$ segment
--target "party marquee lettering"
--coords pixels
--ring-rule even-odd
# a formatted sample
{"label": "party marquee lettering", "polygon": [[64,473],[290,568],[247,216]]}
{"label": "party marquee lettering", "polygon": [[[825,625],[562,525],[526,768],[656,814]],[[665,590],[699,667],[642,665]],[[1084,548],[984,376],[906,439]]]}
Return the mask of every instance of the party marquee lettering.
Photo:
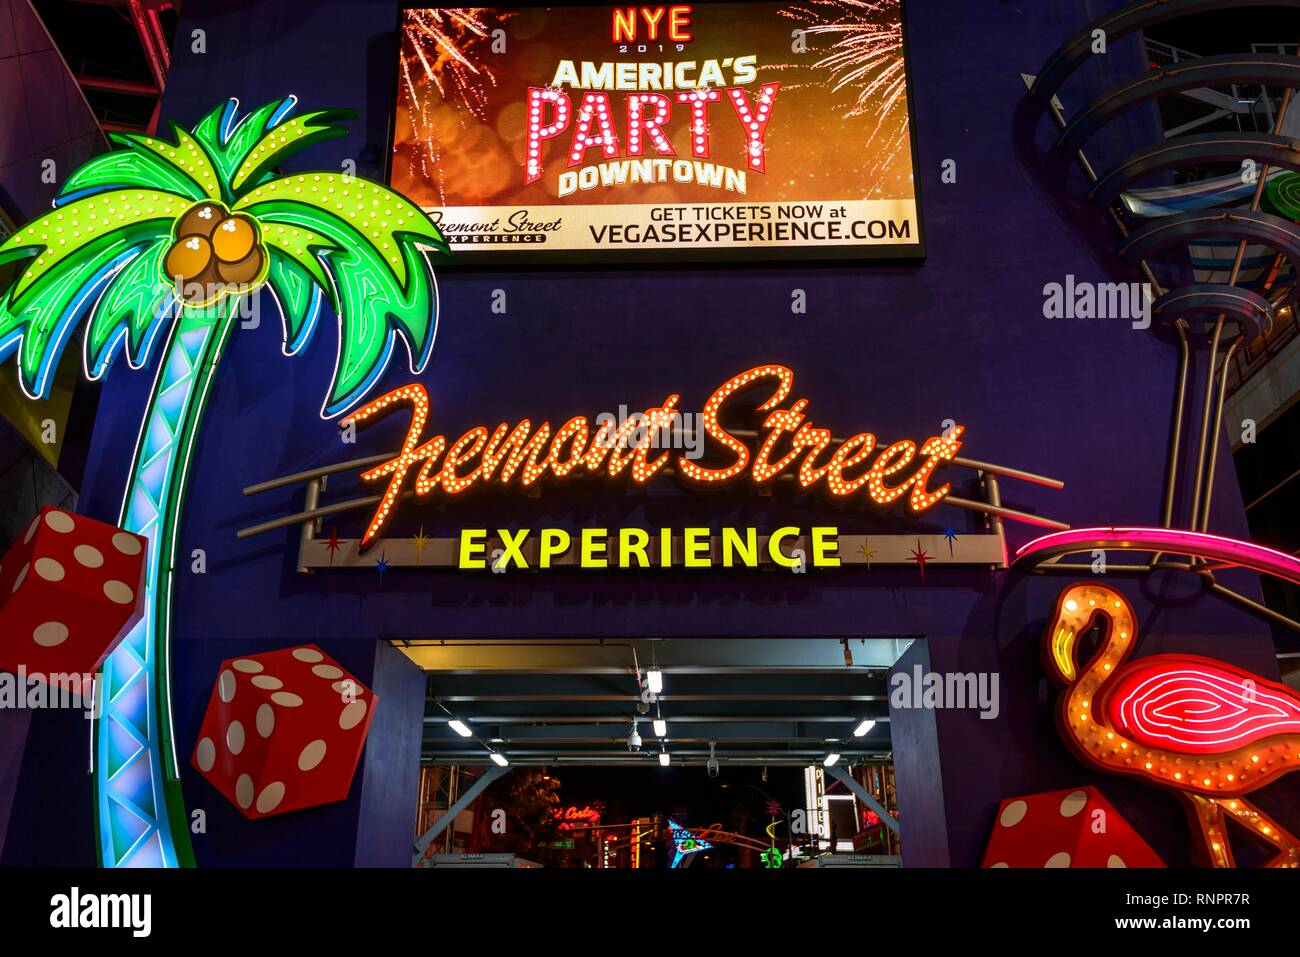
{"label": "party marquee lettering", "polygon": [[[905,501],[913,514],[927,511],[949,494],[949,483],[930,489],[932,473],[957,456],[965,426],[956,425],[920,444],[904,439],[881,448],[874,433],[861,432],[836,445],[831,430],[815,424],[807,415],[807,398],[787,402],[793,389],[793,372],[783,365],[767,364],[741,372],[718,387],[706,402],[699,419],[707,440],[709,465],[658,447],[656,437],[679,417],[679,394],[670,394],[661,404],[620,423],[606,417],[595,430],[587,416],[573,416],[554,430],[548,421],[534,427],[531,420],[472,427],[451,443],[442,433],[424,439],[430,404],[427,392],[420,383],[407,384],[376,399],[341,421],[341,427],[363,426],[399,408],[411,411],[411,421],[401,449],[393,458],[360,474],[363,481],[388,483],[359,546],[364,549],[375,543],[403,493],[409,490],[418,499],[461,496],[476,486],[536,487],[544,480],[558,485],[583,477],[647,484],[669,466],[680,480],[697,487],[714,487],[744,480],[756,487],[767,487],[783,475],[792,476],[802,490],[822,489],[836,500],[867,497],[878,508]],[[754,449],[720,421],[720,414],[732,411],[738,395],[752,388],[770,388],[771,394],[756,408],[763,416]]]}
{"label": "party marquee lettering", "polygon": [[[766,173],[767,131],[780,89],[779,82],[758,82],[758,56],[750,52],[719,58],[687,58],[686,46],[692,39],[690,6],[615,8],[611,32],[619,53],[649,52],[648,40],[660,50],[680,53],[684,59],[649,61],[558,61],[548,85],[527,87],[525,183],[533,183],[544,176],[548,140],[567,141],[566,170],[558,174],[558,194],[644,181],[665,182],[671,169],[674,180],[745,193],[747,172]],[[718,121],[711,108],[717,105],[734,113],[733,128],[744,137],[745,170],[700,161],[711,157],[711,126]],[[678,157],[678,146],[686,148],[695,162],[627,162],[645,155]]]}

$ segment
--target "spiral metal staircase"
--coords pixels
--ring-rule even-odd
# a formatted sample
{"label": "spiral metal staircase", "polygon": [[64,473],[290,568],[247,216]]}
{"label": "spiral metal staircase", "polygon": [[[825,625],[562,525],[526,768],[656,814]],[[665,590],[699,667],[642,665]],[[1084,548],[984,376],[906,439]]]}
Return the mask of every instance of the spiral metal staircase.
{"label": "spiral metal staircase", "polygon": [[[1162,545],[1200,534],[1208,543],[1215,472],[1233,357],[1265,339],[1277,325],[1294,322],[1300,254],[1300,170],[1300,104],[1293,104],[1294,90],[1300,86],[1300,61],[1294,44],[1257,45],[1251,52],[1194,57],[1166,45],[1143,44],[1148,70],[1080,95],[1072,83],[1070,97],[1084,104],[1068,114],[1057,93],[1094,57],[1106,57],[1118,42],[1185,17],[1240,8],[1295,8],[1294,0],[1140,0],[1117,8],[1083,27],[1054,52],[1033,77],[1026,74],[1029,112],[1039,121],[1047,113],[1057,130],[1044,167],[1063,175],[1076,162],[1088,180],[1087,201],[1112,220],[1118,232],[1117,253],[1139,270],[1152,291],[1151,320],[1172,329],[1180,352],[1171,437],[1159,529],[1098,529],[1091,546],[1147,554],[1150,560],[1121,568],[1135,573],[1178,568],[1199,575],[1209,590],[1298,631],[1300,623],[1222,585],[1214,571],[1237,562],[1217,560],[1186,548],[1161,550]],[[1212,109],[1203,121],[1188,122],[1104,168],[1097,169],[1086,155],[1092,141],[1129,111],[1173,96],[1196,100]],[[1062,563],[1068,543],[1047,542],[1021,550],[1020,564],[1040,570],[1087,570],[1088,566]],[[1180,187],[1141,187],[1156,174],[1232,167],[1236,172]],[[1235,131],[1202,132],[1218,115],[1248,114]],[[1193,468],[1184,467],[1184,440],[1195,449]],[[1190,382],[1189,369],[1204,370],[1203,389]],[[1164,269],[1172,254],[1186,257],[1175,270]],[[1179,273],[1180,280],[1162,282],[1156,271]],[[1267,117],[1267,129],[1249,130],[1261,116]],[[1296,557],[1279,553],[1284,564]]]}

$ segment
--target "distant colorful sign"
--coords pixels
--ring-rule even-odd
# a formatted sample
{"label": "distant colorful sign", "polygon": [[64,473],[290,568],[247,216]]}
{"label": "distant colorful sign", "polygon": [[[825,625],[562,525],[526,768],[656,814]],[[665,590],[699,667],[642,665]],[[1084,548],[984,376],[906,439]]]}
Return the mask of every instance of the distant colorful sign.
{"label": "distant colorful sign", "polygon": [[599,805],[590,805],[586,806],[571,806],[553,809],[552,815],[558,822],[558,830],[571,830],[578,827],[591,826],[600,823],[603,807]]}
{"label": "distant colorful sign", "polygon": [[712,849],[712,843],[696,837],[693,833],[674,821],[670,819],[668,823],[674,848],[674,858],[671,864],[671,868],[678,868],[686,857],[692,854]]}

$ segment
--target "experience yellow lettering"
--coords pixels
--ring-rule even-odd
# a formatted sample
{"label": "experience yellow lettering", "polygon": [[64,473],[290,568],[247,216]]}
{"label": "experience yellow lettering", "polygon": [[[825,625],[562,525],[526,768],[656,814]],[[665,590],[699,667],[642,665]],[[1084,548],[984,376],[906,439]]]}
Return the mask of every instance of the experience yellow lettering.
{"label": "experience yellow lettering", "polygon": [[[688,527],[683,529],[585,528],[577,532],[554,528],[532,529],[465,529],[460,534],[457,568],[472,570],[550,569],[560,564],[585,569],[666,567],[676,565],[688,568],[755,568],[768,563],[787,568],[840,566],[837,527],[817,526],[805,531],[790,525],[762,535],[756,528],[723,528],[718,536],[708,527]],[[571,553],[576,555],[576,561],[560,561]]]}

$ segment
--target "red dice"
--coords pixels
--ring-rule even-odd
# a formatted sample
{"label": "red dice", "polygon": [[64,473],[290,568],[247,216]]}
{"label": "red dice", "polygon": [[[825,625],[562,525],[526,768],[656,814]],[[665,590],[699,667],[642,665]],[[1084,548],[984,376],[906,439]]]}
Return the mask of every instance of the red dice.
{"label": "red dice", "polygon": [[1095,787],[1089,787],[1038,794],[1002,801],[982,863],[985,868],[1013,867],[1030,868],[1057,867],[1094,868],[1165,867],[1164,863]]}
{"label": "red dice", "polygon": [[46,506],[0,562],[0,669],[16,672],[23,668],[29,675],[59,685],[75,684],[72,675],[94,674],[111,651],[143,617],[147,539],[78,514]]}
{"label": "red dice", "polygon": [[190,763],[250,820],[343,800],[348,793],[379,698],[314,645],[306,645],[223,661]]}

